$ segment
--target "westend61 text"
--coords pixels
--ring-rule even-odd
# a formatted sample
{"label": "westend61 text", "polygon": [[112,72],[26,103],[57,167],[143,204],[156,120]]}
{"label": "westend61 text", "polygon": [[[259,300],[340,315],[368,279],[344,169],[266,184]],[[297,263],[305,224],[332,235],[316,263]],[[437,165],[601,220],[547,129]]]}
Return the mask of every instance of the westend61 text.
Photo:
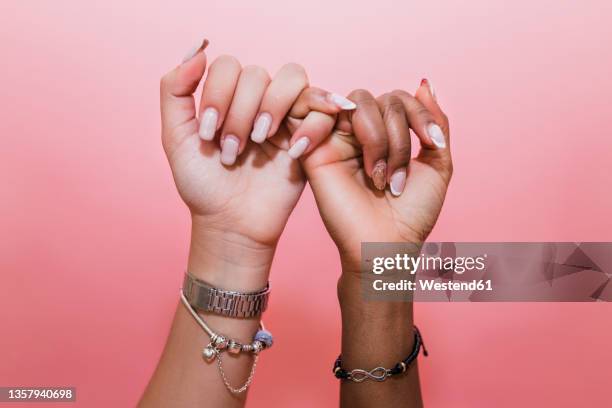
{"label": "westend61 text", "polygon": [[464,282],[448,281],[450,282],[437,282],[433,279],[427,280],[419,280],[417,285],[417,282],[406,280],[402,280],[395,282],[386,282],[382,280],[375,280],[372,285],[374,290],[379,291],[413,291],[417,290],[430,291],[492,291],[493,289],[491,280],[475,280]]}

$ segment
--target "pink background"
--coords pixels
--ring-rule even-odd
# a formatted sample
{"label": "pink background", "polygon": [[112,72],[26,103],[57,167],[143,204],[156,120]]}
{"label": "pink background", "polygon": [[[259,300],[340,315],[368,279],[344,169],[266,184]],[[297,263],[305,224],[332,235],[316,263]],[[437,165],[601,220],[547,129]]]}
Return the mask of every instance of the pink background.
{"label": "pink background", "polygon": [[[78,407],[134,406],[147,382],[165,341],[186,260],[189,225],[188,214],[177,195],[159,141],[158,78],[205,36],[211,40],[209,55],[234,54],[245,64],[257,63],[273,71],[292,60],[306,66],[313,84],[344,94],[359,86],[379,93],[401,87],[413,91],[424,75],[432,81],[451,121],[456,174],[432,240],[612,241],[610,178],[612,171],[612,124],[610,120],[612,56],[612,2],[600,0],[432,1],[189,1],[7,1],[0,16],[1,65],[0,254],[0,323],[0,385],[75,385],[78,389]],[[420,363],[425,402],[431,407],[598,406],[610,404],[612,353],[611,308],[600,304],[416,304],[416,316],[432,355]],[[335,293],[338,265],[335,250],[319,219],[310,191],[306,191],[281,240],[272,275],[274,293],[266,321],[277,337],[277,344],[261,361],[250,398],[251,407],[278,406],[307,407],[336,405],[338,386],[330,371],[339,348],[339,319]]]}

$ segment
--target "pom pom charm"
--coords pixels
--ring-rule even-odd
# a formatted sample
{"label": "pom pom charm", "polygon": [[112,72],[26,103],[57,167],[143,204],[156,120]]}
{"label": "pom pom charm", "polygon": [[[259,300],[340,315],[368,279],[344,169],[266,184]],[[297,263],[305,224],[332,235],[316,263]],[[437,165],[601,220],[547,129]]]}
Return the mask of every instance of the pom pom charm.
{"label": "pom pom charm", "polygon": [[267,330],[263,329],[261,329],[255,334],[254,341],[258,341],[262,343],[265,347],[266,348],[270,348],[273,344],[273,337],[271,333]]}

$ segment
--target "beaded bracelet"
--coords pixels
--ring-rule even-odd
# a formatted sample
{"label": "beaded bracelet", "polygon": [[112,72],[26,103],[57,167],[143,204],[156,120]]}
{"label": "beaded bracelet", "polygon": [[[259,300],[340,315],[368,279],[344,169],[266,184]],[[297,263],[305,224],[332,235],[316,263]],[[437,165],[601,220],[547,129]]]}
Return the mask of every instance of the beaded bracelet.
{"label": "beaded bracelet", "polygon": [[[259,353],[263,350],[271,347],[273,343],[273,338],[271,333],[265,329],[263,322],[260,322],[259,329],[256,333],[251,344],[242,344],[223,335],[215,333],[196,312],[188,301],[182,289],[180,291],[180,297],[183,304],[198,324],[207,334],[210,338],[210,342],[204,348],[202,354],[204,358],[207,362],[212,362],[216,358],[219,371],[226,387],[231,393],[236,394],[244,392],[251,385],[258,359]],[[255,357],[248,378],[241,387],[233,387],[226,377],[223,367],[221,354],[222,350],[232,354],[237,354],[243,352],[251,352]]]}
{"label": "beaded bracelet", "polygon": [[343,380],[349,380],[358,383],[362,382],[367,379],[381,382],[392,376],[405,373],[410,365],[417,357],[422,346],[424,356],[429,356],[418,328],[414,325],[414,345],[412,350],[408,357],[396,364],[393,368],[389,369],[382,367],[377,367],[369,371],[361,369],[355,369],[348,371],[341,367],[341,356],[338,357],[334,364],[333,371],[336,378]]}

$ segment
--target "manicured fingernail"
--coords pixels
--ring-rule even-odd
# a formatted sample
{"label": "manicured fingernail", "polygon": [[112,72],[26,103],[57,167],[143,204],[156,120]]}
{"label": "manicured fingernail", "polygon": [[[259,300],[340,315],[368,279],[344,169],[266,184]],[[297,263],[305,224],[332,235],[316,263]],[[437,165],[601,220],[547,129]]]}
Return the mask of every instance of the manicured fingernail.
{"label": "manicured fingernail", "polygon": [[253,130],[251,134],[251,140],[257,143],[261,143],[265,141],[271,126],[272,119],[270,114],[265,112],[260,114],[255,123]]}
{"label": "manicured fingernail", "polygon": [[430,124],[427,128],[427,132],[430,138],[435,145],[439,148],[445,148],[446,146],[445,138],[441,128],[436,124]]}
{"label": "manicured fingernail", "polygon": [[299,139],[298,139],[288,151],[288,155],[293,159],[296,159],[300,157],[307,149],[310,143],[310,141],[308,137],[303,137]]}
{"label": "manicured fingernail", "polygon": [[429,81],[425,78],[424,77],[421,81],[421,86],[426,86],[434,99],[435,101],[436,97],[435,90],[431,82]]}
{"label": "manicured fingernail", "polygon": [[379,190],[384,190],[386,185],[386,175],[387,165],[384,160],[379,160],[375,165],[372,174],[372,180],[375,187]]}
{"label": "manicured fingernail", "polygon": [[391,193],[395,196],[400,196],[404,189],[406,182],[406,169],[398,169],[392,174],[390,181],[390,187]]}
{"label": "manicured fingernail", "polygon": [[206,108],[202,114],[200,120],[199,135],[201,139],[209,141],[214,139],[216,131],[218,116],[218,111],[214,108]]}
{"label": "manicured fingernail", "polygon": [[235,163],[237,157],[239,146],[239,140],[234,135],[228,135],[224,138],[223,142],[220,160],[223,165],[230,166]]}
{"label": "manicured fingernail", "polygon": [[355,103],[348,99],[338,94],[334,93],[329,93],[328,96],[329,100],[337,106],[344,110],[352,110],[356,109],[357,105]]}
{"label": "manicured fingernail", "polygon": [[202,51],[208,46],[209,42],[207,39],[204,39],[202,43],[199,45],[192,48],[185,56],[182,61],[182,63],[184,63],[188,61],[192,58],[197,54]]}

